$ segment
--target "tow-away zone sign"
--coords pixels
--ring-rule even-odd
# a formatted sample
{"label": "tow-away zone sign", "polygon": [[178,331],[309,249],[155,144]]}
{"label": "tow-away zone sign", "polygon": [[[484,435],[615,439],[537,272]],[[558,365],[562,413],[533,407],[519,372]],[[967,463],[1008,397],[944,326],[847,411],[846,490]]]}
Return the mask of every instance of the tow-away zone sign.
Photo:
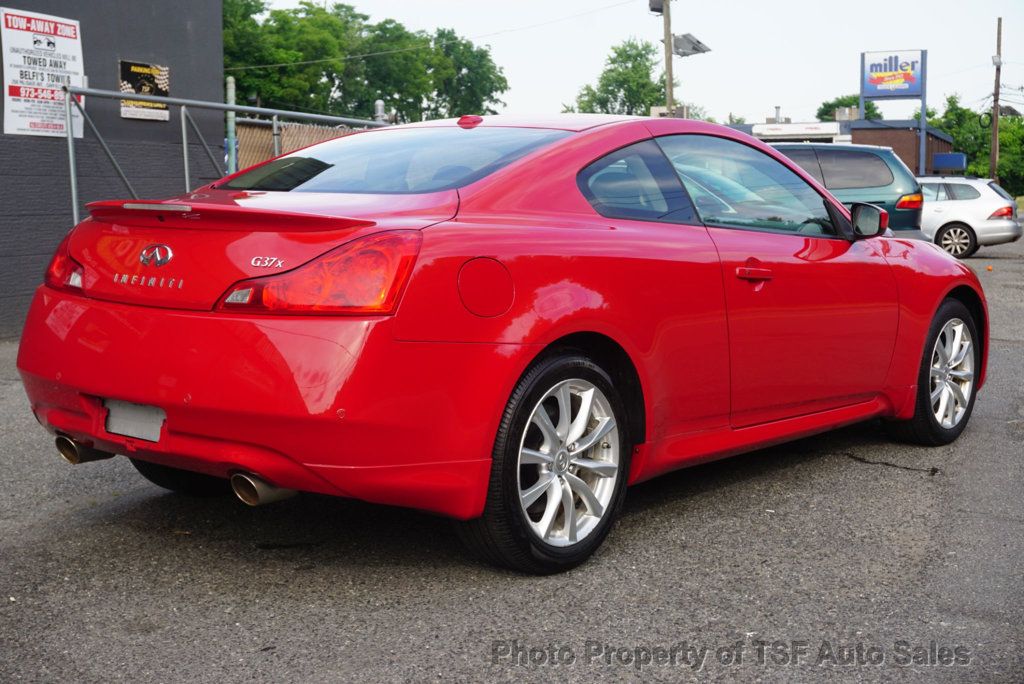
{"label": "tow-away zone sign", "polygon": [[[3,62],[4,134],[66,136],[62,86],[84,86],[84,70],[79,21],[23,10],[0,8],[0,40],[2,44]],[[77,111],[73,111],[73,131],[75,137],[82,137],[82,120]]]}

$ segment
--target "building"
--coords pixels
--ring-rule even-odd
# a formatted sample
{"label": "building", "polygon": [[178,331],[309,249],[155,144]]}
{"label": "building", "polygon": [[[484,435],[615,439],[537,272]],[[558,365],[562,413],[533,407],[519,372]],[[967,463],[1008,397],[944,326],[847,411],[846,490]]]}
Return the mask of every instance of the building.
{"label": "building", "polygon": [[[222,8],[220,0],[161,0],[137,3],[126,0],[5,0],[2,5],[12,12],[40,13],[78,22],[83,71],[89,88],[119,91],[125,62],[166,67],[163,83],[171,97],[223,102]],[[0,338],[18,336],[31,297],[58,242],[72,226],[66,138],[0,133],[0,279]],[[165,197],[185,190],[180,121],[175,108],[166,119],[123,118],[119,101],[86,97],[85,108],[141,197]],[[87,125],[83,137],[75,141],[81,203],[130,196]],[[195,109],[192,114],[205,140],[219,156],[224,134],[222,113]],[[194,135],[189,154],[193,187],[219,177]],[[0,73],[9,62],[7,45],[4,60],[0,60]],[[38,37],[47,48],[45,30]]]}
{"label": "building", "polygon": [[917,120],[848,120],[846,121],[798,123],[735,124],[730,127],[743,131],[767,142],[824,142],[866,144],[890,147],[916,175],[927,175],[935,172],[933,165],[934,155],[952,152],[952,137],[931,125],[927,127],[926,168],[923,172],[918,168],[919,132]]}

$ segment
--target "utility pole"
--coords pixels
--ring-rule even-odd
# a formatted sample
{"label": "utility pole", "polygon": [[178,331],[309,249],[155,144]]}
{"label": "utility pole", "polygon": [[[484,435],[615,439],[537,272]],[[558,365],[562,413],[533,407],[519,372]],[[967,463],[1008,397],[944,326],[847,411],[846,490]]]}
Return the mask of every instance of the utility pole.
{"label": "utility pole", "polygon": [[673,36],[671,28],[670,9],[671,0],[663,0],[663,9],[662,9],[664,32],[665,68],[666,94],[666,106],[670,117],[675,116],[675,107],[673,89],[673,72],[672,68],[673,50]]}
{"label": "utility pole", "polygon": [[995,67],[995,78],[993,104],[991,123],[992,134],[990,152],[990,167],[989,174],[992,179],[998,181],[997,172],[999,153],[999,127],[1000,105],[999,106],[1001,71],[1001,38],[1002,20],[1000,16],[997,20],[997,32],[996,53],[993,57],[993,63]]}

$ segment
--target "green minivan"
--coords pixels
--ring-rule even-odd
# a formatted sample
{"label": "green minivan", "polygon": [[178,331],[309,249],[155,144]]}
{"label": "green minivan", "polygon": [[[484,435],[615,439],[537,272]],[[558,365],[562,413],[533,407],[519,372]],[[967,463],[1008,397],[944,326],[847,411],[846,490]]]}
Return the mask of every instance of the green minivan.
{"label": "green minivan", "polygon": [[890,148],[870,145],[823,143],[773,143],[773,147],[787,156],[821,183],[838,199],[848,207],[855,202],[871,203],[888,211],[890,229],[899,237],[927,239],[920,230],[923,199],[920,185],[912,172]]}

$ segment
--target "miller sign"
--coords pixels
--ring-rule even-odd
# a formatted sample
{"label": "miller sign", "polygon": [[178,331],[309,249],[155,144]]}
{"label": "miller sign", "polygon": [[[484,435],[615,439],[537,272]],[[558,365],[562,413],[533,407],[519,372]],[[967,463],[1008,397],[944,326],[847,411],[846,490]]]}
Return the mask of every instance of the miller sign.
{"label": "miller sign", "polygon": [[861,93],[863,98],[910,98],[921,97],[925,79],[923,54],[921,50],[903,50],[899,51],[871,52],[862,53],[862,76]]}

